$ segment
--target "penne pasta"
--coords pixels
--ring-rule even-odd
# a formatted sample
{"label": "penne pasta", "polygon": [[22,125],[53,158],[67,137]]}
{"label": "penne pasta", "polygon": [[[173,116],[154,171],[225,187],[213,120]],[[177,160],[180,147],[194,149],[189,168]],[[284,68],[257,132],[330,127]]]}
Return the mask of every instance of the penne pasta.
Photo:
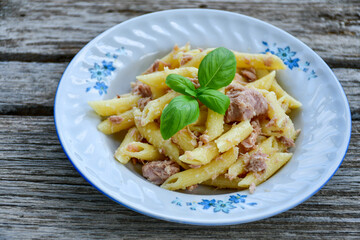
{"label": "penne pasta", "polygon": [[177,74],[181,75],[185,77],[193,78],[197,77],[197,75],[198,69],[193,67],[182,67],[184,68],[179,68],[171,70],[167,68],[164,69],[164,71],[159,71],[144,75],[140,75],[136,77],[137,79],[138,80],[152,87],[155,87],[161,89],[166,89],[170,88],[165,84],[166,77],[170,74]]}
{"label": "penne pasta", "polygon": [[270,89],[272,85],[275,80],[275,77],[276,73],[277,72],[273,71],[263,77],[253,82],[247,84],[246,87],[251,88],[262,89],[269,90]]}
{"label": "penne pasta", "polygon": [[209,179],[201,183],[202,184],[215,187],[221,189],[240,189],[242,188],[238,186],[238,183],[243,179],[236,177],[231,180],[229,178],[222,174],[223,175],[220,175],[214,179]]}
{"label": "penne pasta", "polygon": [[191,60],[182,66],[183,67],[192,67],[199,68],[199,66],[201,62],[206,55],[213,50],[215,49],[213,48],[210,48],[206,49],[196,55],[191,59],[193,60]]}
{"label": "penne pasta", "polygon": [[216,145],[220,152],[224,152],[228,150],[234,146],[238,144],[249,136],[253,130],[252,125],[251,127],[250,121],[247,120],[235,125],[227,132],[221,136],[216,140],[215,141]]}
{"label": "penne pasta", "polygon": [[278,147],[277,141],[276,141],[275,137],[269,137],[255,148],[246,154],[240,155],[236,162],[229,167],[227,175],[230,179],[236,178],[238,176],[244,173],[245,173],[245,165],[244,160],[249,157],[253,154],[259,151],[262,153],[267,154],[269,155],[274,153],[279,150]]}
{"label": "penne pasta", "polygon": [[161,187],[165,189],[172,190],[184,189],[187,187],[195,185],[205,181],[211,178],[215,178],[219,175],[225,172],[230,165],[235,162],[238,155],[238,148],[234,147],[221,155],[215,160],[199,168],[189,169],[182,172],[177,173],[169,177],[161,186]]}
{"label": "penne pasta", "polygon": [[137,105],[137,101],[141,98],[137,95],[128,95],[126,96],[112,99],[108,100],[92,101],[88,102],[88,103],[98,115],[103,116],[107,116],[116,115],[122,113],[131,109]]}
{"label": "penne pasta", "polygon": [[292,156],[292,153],[281,153],[280,152],[272,154],[266,162],[267,167],[266,168],[265,172],[261,174],[257,174],[261,176],[257,176],[252,172],[248,173],[245,178],[241,180],[238,184],[238,186],[244,188],[248,188],[252,182],[256,185],[258,185],[266,180],[270,177],[277,171],[286,163],[289,161]]}
{"label": "penne pasta", "polygon": [[133,109],[128,111],[121,114],[111,116],[105,120],[101,122],[98,126],[98,130],[99,130],[105,134],[112,134],[131,127],[135,125],[134,122]]}
{"label": "penne pasta", "polygon": [[213,140],[220,136],[224,131],[224,125],[223,127],[224,121],[224,116],[209,109],[206,123],[206,128],[205,132],[206,132],[203,136],[206,140],[208,142]]}
{"label": "penne pasta", "polygon": [[193,134],[189,128],[184,128],[177,133],[171,138],[173,142],[177,144],[182,150],[187,151],[191,151],[195,149],[196,146],[197,148],[197,139],[195,135]]}
{"label": "penne pasta", "polygon": [[125,164],[131,159],[131,157],[123,154],[123,149],[128,143],[136,141],[140,141],[142,137],[136,127],[134,127],[130,129],[129,130],[125,136],[125,137],[118,148],[117,149],[114,155],[115,159],[119,161],[120,163]]}
{"label": "penne pasta", "polygon": [[207,108],[204,108],[200,109],[200,111],[199,118],[192,124],[190,125],[197,125],[197,126],[201,125],[205,125],[206,121],[208,117],[208,110]]}
{"label": "penne pasta", "polygon": [[297,134],[296,133],[293,123],[290,118],[277,100],[276,96],[274,92],[269,92],[265,94],[265,97],[269,103],[269,106],[268,115],[271,120],[268,124],[264,126],[263,131],[264,134],[272,136],[277,136],[279,137],[284,136],[288,138],[295,139]]}
{"label": "penne pasta", "polygon": [[[282,69],[286,69],[285,65],[280,58],[275,55],[269,53],[265,54],[258,54],[242,53],[234,51],[233,52],[236,58],[238,68],[256,68],[270,70]],[[207,54],[213,50],[215,50],[213,48],[209,48],[198,54],[190,61],[183,66],[184,67],[194,67],[199,68],[199,66],[202,60]]]}
{"label": "penne pasta", "polygon": [[[161,59],[161,61],[166,62],[164,63],[170,64],[170,68],[172,69],[174,68],[178,68],[180,65],[181,60],[178,59],[183,55],[183,53],[190,51],[190,44],[188,43],[184,46],[179,48],[177,45],[175,45],[172,51]],[[164,70],[164,68],[158,70],[160,70],[160,71]]]}
{"label": "penne pasta", "polygon": [[217,148],[215,143],[213,142],[209,142],[209,143],[196,148],[194,150],[190,151],[186,151],[179,159],[183,162],[194,165],[203,165],[208,163],[216,157],[219,153],[218,148]]}
{"label": "penne pasta", "polygon": [[158,150],[153,146],[149,144],[140,142],[130,142],[125,146],[123,147],[122,152],[124,156],[127,156],[131,158],[136,158],[140,160],[153,161],[159,160],[163,160],[165,158],[164,155],[160,154]]}
{"label": "penne pasta", "polygon": [[265,69],[255,69],[256,75],[258,79],[259,79],[269,74],[270,73],[269,70]]}
{"label": "penne pasta", "polygon": [[282,104],[286,104],[289,108],[294,109],[301,107],[302,105],[301,103],[291,96],[284,90],[281,87],[277,82],[278,81],[274,80],[270,88],[270,91],[273,91],[276,95],[281,105]]}
{"label": "penne pasta", "polygon": [[150,86],[150,87],[152,94],[152,99],[157,99],[166,94],[168,90],[169,89],[159,88],[158,88]]}
{"label": "penne pasta", "polygon": [[196,49],[185,52],[180,52],[174,56],[174,66],[176,67],[180,67],[186,64],[187,62],[191,61],[194,57],[194,56],[198,55],[201,51],[199,49]]}
{"label": "penne pasta", "polygon": [[157,99],[150,101],[145,107],[142,113],[141,122],[142,125],[144,126],[149,123],[160,117],[162,112],[165,107],[174,97],[179,96],[179,93],[172,91],[171,91]]}
{"label": "penne pasta", "polygon": [[[217,113],[209,109],[208,112],[206,123],[206,134],[203,135],[203,138],[208,142],[213,140],[220,136],[224,131],[224,115]],[[223,93],[225,93],[225,88],[223,88],[218,90],[222,92]]]}
{"label": "penne pasta", "polygon": [[269,53],[265,54],[256,54],[242,53],[234,51],[235,57],[236,57],[237,65],[238,68],[257,68],[271,70],[282,69],[286,69],[285,65],[281,59],[275,55]]}
{"label": "penne pasta", "polygon": [[192,132],[205,133],[206,129],[206,127],[202,125],[189,125],[189,128]]}

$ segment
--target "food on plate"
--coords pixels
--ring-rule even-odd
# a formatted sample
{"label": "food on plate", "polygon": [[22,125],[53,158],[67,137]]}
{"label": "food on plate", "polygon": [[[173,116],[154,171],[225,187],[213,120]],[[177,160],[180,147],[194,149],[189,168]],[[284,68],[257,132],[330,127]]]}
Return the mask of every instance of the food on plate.
{"label": "food on plate", "polygon": [[189,43],[182,47],[175,46],[171,52],[161,59],[156,60],[144,73],[136,77],[137,81],[132,83],[132,92],[109,100],[93,101],[88,103],[96,113],[104,118],[97,128],[105,134],[111,134],[124,130],[128,132],[113,156],[123,165],[129,162],[142,165],[142,174],[147,180],[168,190],[186,189],[191,191],[201,184],[222,188],[241,189],[249,188],[251,194],[255,187],[268,179],[292,158],[292,154],[287,150],[295,145],[295,141],[299,132],[288,115],[292,110],[301,107],[301,103],[287,93],[276,80],[276,70],[285,69],[285,65],[277,56],[270,54],[253,54],[231,51],[222,47],[214,49],[191,49]]}

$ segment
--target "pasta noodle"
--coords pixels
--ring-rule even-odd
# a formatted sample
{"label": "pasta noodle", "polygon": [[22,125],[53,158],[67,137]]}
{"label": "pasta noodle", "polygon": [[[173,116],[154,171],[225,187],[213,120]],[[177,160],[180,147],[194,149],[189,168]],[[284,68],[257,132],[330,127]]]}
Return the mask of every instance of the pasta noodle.
{"label": "pasta noodle", "polygon": [[140,96],[136,95],[128,95],[124,96],[120,96],[119,98],[109,99],[111,100],[93,101],[87,103],[93,108],[95,112],[101,116],[109,116],[119,114],[129,110],[136,106],[137,102],[140,98]]}
{"label": "pasta noodle", "polygon": [[253,130],[252,126],[251,126],[249,121],[244,121],[234,126],[230,129],[230,130],[218,138],[215,142],[220,152],[224,152],[236,145],[249,136]]}
{"label": "pasta noodle", "polygon": [[274,80],[270,88],[270,91],[273,91],[276,95],[280,103],[282,104],[286,103],[286,105],[290,108],[294,109],[298,108],[302,106],[302,104],[291,96],[285,91],[283,90],[276,80]]}
{"label": "pasta noodle", "polygon": [[162,187],[169,190],[185,189],[185,188],[202,182],[207,180],[211,178],[215,178],[219,175],[225,172],[232,163],[236,160],[238,153],[238,148],[234,147],[223,154],[215,160],[199,168],[186,170],[182,172],[177,173],[168,178],[161,186]]}
{"label": "pasta noodle", "polygon": [[140,160],[153,161],[160,160],[164,159],[164,155],[160,154],[156,147],[153,146],[149,144],[140,142],[130,142],[122,149],[123,155],[133,158],[136,158]]}
{"label": "pasta noodle", "polygon": [[244,160],[253,154],[259,151],[266,154],[271,154],[279,150],[277,146],[277,142],[275,138],[274,137],[270,137],[261,143],[254,149],[249,152],[245,155],[241,155],[234,164],[231,165],[228,170],[227,176],[231,179],[235,178],[245,172],[245,165]]}
{"label": "pasta noodle", "polygon": [[234,178],[230,180],[229,178],[222,174],[223,175],[220,175],[214,179],[209,179],[201,183],[202,184],[215,187],[221,189],[225,188],[232,189],[241,189],[242,187],[237,186],[242,179],[238,177],[234,177]]}
{"label": "pasta noodle", "polygon": [[293,124],[290,118],[286,113],[279,102],[278,101],[274,92],[266,92],[265,97],[269,103],[269,109],[268,114],[269,118],[273,120],[274,121],[267,125],[269,126],[264,127],[263,132],[266,134],[280,137],[284,136],[288,138],[295,139],[296,137],[296,132]]}
{"label": "pasta noodle", "polygon": [[[270,54],[256,54],[242,53],[234,51],[233,52],[237,61],[237,67],[240,68],[253,68],[264,69],[269,70],[284,69],[286,68],[284,64],[280,58],[274,55]],[[205,50],[197,55],[190,61],[183,66],[184,67],[194,67],[198,68],[202,60],[209,52],[213,50],[213,48],[210,48]]]}
{"label": "pasta noodle", "polygon": [[260,174],[260,176],[255,176],[255,174],[251,172],[252,173],[248,173],[248,175],[238,183],[238,186],[241,187],[245,188],[249,187],[252,182],[253,184],[258,185],[266,180],[270,177],[278,170],[288,161],[289,161],[292,156],[292,153],[288,153],[278,152],[273,154],[272,154],[266,162],[267,165],[266,170],[264,173]]}
{"label": "pasta noodle", "polygon": [[190,151],[194,150],[198,143],[196,137],[189,128],[186,128],[181,130],[172,137],[172,141],[178,145],[179,145],[182,150],[186,151]]}
{"label": "pasta noodle", "polygon": [[[215,139],[221,135],[224,131],[224,125],[223,127],[224,121],[224,116],[209,109],[208,112],[206,122],[206,133],[204,137],[206,137],[206,142],[211,141]],[[223,94],[225,91],[224,87],[223,89],[220,90]]]}
{"label": "pasta noodle", "polygon": [[179,95],[179,94],[173,91],[170,91],[170,92],[160,97],[159,98],[149,102],[145,107],[142,113],[141,121],[141,125],[145,126],[147,124],[151,122],[160,117],[163,110],[168,103],[175,97]]}
{"label": "pasta noodle", "polygon": [[180,68],[172,70],[165,68],[164,71],[160,71],[144,75],[137,76],[137,80],[138,80],[150,86],[162,89],[168,89],[168,87],[165,83],[166,77],[170,74],[177,74],[181,75],[185,77],[193,78],[197,77],[197,75],[198,69],[193,67],[182,67],[184,68]]}
{"label": "pasta noodle", "polygon": [[191,151],[187,151],[179,158],[180,160],[189,164],[197,165],[201,165],[209,163],[212,160],[219,154],[219,150],[214,142],[210,142],[210,143],[198,147]]}
{"label": "pasta noodle", "polygon": [[251,83],[248,83],[246,86],[250,88],[262,89],[269,90],[273,83],[275,79],[275,71],[273,71],[263,77]]}
{"label": "pasta noodle", "polygon": [[280,58],[275,55],[273,55],[269,53],[265,54],[253,54],[234,52],[237,62],[237,67],[242,68],[255,68],[271,70],[280,69],[286,69],[285,65]]}
{"label": "pasta noodle", "polygon": [[134,122],[133,109],[128,111],[121,114],[115,115],[103,121],[98,125],[98,129],[105,134],[112,134],[131,127],[134,126]]}
{"label": "pasta noodle", "polygon": [[123,150],[127,145],[128,143],[141,140],[142,137],[141,136],[138,130],[134,127],[130,129],[129,130],[126,135],[122,142],[116,151],[114,155],[115,159],[117,159],[120,163],[125,164],[131,159],[131,157],[127,155],[125,155]]}

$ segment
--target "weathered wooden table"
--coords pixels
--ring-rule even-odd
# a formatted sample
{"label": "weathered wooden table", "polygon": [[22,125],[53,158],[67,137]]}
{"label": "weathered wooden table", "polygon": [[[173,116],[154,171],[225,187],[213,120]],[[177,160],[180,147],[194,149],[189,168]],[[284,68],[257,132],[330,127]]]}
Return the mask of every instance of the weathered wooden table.
{"label": "weathered wooden table", "polygon": [[[56,238],[67,239],[117,238],[126,239],[176,239],[275,238],[330,238],[343,239],[360,238],[360,135],[360,1],[308,1],[289,0],[255,1],[217,0],[203,1],[133,0],[92,2],[88,1],[67,1],[63,0],[41,1],[0,0],[0,239]],[[327,185],[309,200],[297,207],[272,218],[248,224],[217,227],[208,227],[184,225],[157,220],[134,212],[110,200],[85,181],[72,166],[63,152],[56,135],[53,120],[53,103],[55,91],[60,78],[68,63],[85,44],[100,33],[114,25],[133,17],[146,13],[173,8],[213,8],[237,12],[264,20],[289,32],[303,41],[319,54],[331,67],[345,89],[351,108],[353,123],[352,138],[346,158],[340,168]]]}

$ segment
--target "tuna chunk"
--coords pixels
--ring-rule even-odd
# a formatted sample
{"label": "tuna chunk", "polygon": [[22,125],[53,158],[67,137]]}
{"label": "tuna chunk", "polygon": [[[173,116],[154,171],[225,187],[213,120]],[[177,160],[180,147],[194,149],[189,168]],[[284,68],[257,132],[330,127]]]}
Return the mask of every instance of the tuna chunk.
{"label": "tuna chunk", "polygon": [[108,118],[111,123],[116,124],[120,124],[123,120],[124,119],[120,116],[114,115],[112,116],[111,116]]}
{"label": "tuna chunk", "polygon": [[154,184],[159,185],[160,185],[164,182],[171,176],[180,171],[180,168],[178,164],[170,160],[166,160],[164,161],[152,161],[145,164],[142,168],[142,173],[144,177]]}
{"label": "tuna chunk", "polygon": [[295,145],[294,140],[290,138],[283,136],[282,136],[278,138],[279,141],[285,145],[285,146],[291,148],[289,147],[294,147]]}
{"label": "tuna chunk", "polygon": [[149,97],[153,96],[152,95],[151,89],[148,85],[138,81],[136,83],[132,83],[132,93],[139,95],[144,98]]}
{"label": "tuna chunk", "polygon": [[249,187],[249,191],[251,195],[252,194],[255,192],[256,188],[256,184],[252,182]]}
{"label": "tuna chunk", "polygon": [[160,64],[161,64],[165,67],[171,67],[171,64],[166,63],[160,60],[156,60],[145,72],[144,74],[147,74],[155,72],[159,70]]}
{"label": "tuna chunk", "polygon": [[250,149],[254,147],[255,146],[258,135],[261,133],[261,129],[260,124],[258,120],[254,120],[250,122],[253,128],[253,132],[251,133],[249,137],[248,137],[240,143],[247,149]]}
{"label": "tuna chunk", "polygon": [[200,84],[198,80],[198,77],[194,77],[196,78],[189,78],[189,80],[193,83],[195,88],[199,88],[200,86]]}
{"label": "tuna chunk", "polygon": [[145,97],[147,98],[140,98],[137,103],[139,108],[140,108],[141,111],[143,111],[143,110],[148,103],[149,101],[150,103],[151,99],[150,97]]}
{"label": "tuna chunk", "polygon": [[197,184],[190,186],[186,188],[187,190],[191,192],[192,191],[198,187],[198,184]]}
{"label": "tuna chunk", "polygon": [[187,63],[188,62],[193,59],[193,56],[188,54],[184,54],[181,60],[180,65],[181,66]]}
{"label": "tuna chunk", "polygon": [[253,89],[246,88],[239,84],[232,84],[227,87],[227,94],[230,99],[230,105],[226,113],[225,118],[225,122],[227,123],[244,121],[263,114],[267,113],[268,109],[268,104],[266,100],[262,95],[262,94],[257,91]]}
{"label": "tuna chunk", "polygon": [[268,159],[268,155],[259,151],[251,155],[245,164],[245,170],[257,173],[257,172],[261,172],[265,170],[267,165],[266,164],[266,160]]}
{"label": "tuna chunk", "polygon": [[253,82],[253,81],[257,80],[257,76],[254,68],[249,68],[251,69],[246,69],[240,70],[240,74],[246,78],[249,82]]}
{"label": "tuna chunk", "polygon": [[235,73],[235,76],[232,83],[237,84],[246,85],[248,82],[244,77],[237,73]]}

